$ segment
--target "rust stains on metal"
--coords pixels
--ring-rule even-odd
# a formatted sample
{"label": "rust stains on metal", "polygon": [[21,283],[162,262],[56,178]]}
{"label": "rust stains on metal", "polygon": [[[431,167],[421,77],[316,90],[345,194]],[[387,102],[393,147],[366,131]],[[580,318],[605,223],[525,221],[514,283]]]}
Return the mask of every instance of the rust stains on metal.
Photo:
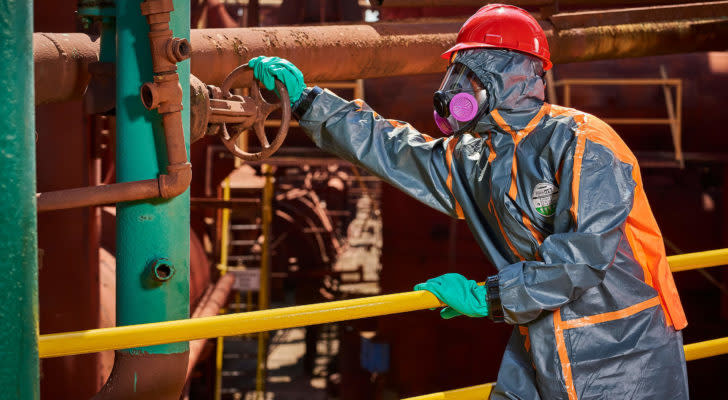
{"label": "rust stains on metal", "polygon": [[665,21],[695,20],[697,19],[718,20],[722,17],[728,19],[728,1],[711,2],[660,6],[627,8],[621,9],[585,11],[561,13],[550,16],[549,20],[557,30],[627,24],[654,23]]}
{"label": "rust stains on metal", "polygon": [[139,400],[177,400],[184,386],[189,352],[170,354],[150,354],[146,353],[134,354],[127,351],[116,351],[114,365],[110,377],[102,388],[91,400],[124,400],[132,398]]}
{"label": "rust stains on metal", "polygon": [[[548,6],[557,4],[561,6],[583,6],[587,7],[602,6],[614,6],[672,4],[684,2],[686,0],[655,0],[651,1],[637,0],[600,0],[596,1],[582,0],[500,0],[499,3],[507,4],[522,7]],[[374,6],[387,8],[392,7],[401,7],[405,8],[420,7],[480,7],[486,4],[487,2],[475,0],[370,0]]]}
{"label": "rust stains on metal", "polygon": [[[207,317],[217,315],[222,307],[224,307],[233,285],[235,281],[235,274],[227,274],[220,277],[214,287],[211,285],[206,292],[191,317],[196,318]],[[189,342],[190,347],[186,378],[188,379],[201,354],[207,339],[202,339]]]}
{"label": "rust stains on metal", "polygon": [[[204,83],[220,85],[230,71],[258,55],[279,56],[290,60],[301,69],[308,82],[355,79],[442,72],[447,64],[438,56],[455,42],[461,22],[379,23],[375,24],[191,30],[192,72]],[[599,20],[619,22],[613,25],[583,26],[591,18],[582,13],[575,18],[561,13],[552,16],[559,29],[548,22],[543,22],[549,41],[553,61],[559,63],[713,50],[723,50],[728,36],[728,20],[722,11],[714,16],[705,17],[700,7],[686,6],[682,10],[661,8],[654,19],[649,19],[650,11],[645,11],[638,23],[629,23],[624,10],[600,12]],[[62,34],[64,48],[94,49],[95,53],[83,52],[79,58],[63,56],[44,34],[35,34],[36,66],[36,96],[39,102],[60,101],[78,97],[88,79],[87,64],[97,59],[98,47],[88,36],[81,34]],[[725,11],[724,1],[708,6]],[[38,76],[48,78],[40,83]],[[240,85],[249,84],[241,80]]]}
{"label": "rust stains on metal", "polygon": [[551,30],[546,32],[552,51],[552,62],[561,63],[659,55],[679,53],[718,50],[728,37],[728,19],[720,17],[703,20],[691,20],[671,22],[628,24],[562,30],[555,32]]}
{"label": "rust stains on metal", "polygon": [[35,103],[40,104],[58,102],[81,97],[85,90],[90,78],[88,70],[88,65],[98,61],[100,48],[98,39],[94,40],[87,35],[78,33],[34,33],[33,38],[33,47],[35,63]]}
{"label": "rust stains on metal", "polygon": [[300,68],[309,82],[425,73],[445,70],[446,62],[437,56],[454,42],[461,22],[437,22],[433,23],[382,23],[370,25],[353,25],[224,29],[212,30],[193,30],[191,38],[196,49],[193,53],[192,72],[204,82],[219,85],[232,69],[261,54],[278,56],[288,59]]}
{"label": "rust stains on metal", "polygon": [[119,183],[43,193],[37,194],[38,212],[145,199],[157,197],[168,198],[176,197],[188,188],[192,177],[191,166],[187,158],[181,111],[183,94],[176,71],[176,63],[188,58],[190,54],[190,44],[184,39],[174,38],[169,27],[170,13],[173,9],[172,0],[156,0],[142,2],[142,14],[146,15],[150,30],[149,36],[151,45],[154,76],[154,81],[143,85],[140,92],[141,101],[147,109],[156,109],[161,114],[168,160],[167,173],[159,175],[158,179]]}

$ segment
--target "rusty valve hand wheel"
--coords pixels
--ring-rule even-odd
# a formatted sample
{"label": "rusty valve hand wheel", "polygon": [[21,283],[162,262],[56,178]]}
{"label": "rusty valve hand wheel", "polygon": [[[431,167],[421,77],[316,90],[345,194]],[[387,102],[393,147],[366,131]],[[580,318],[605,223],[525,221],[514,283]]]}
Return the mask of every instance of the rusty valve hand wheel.
{"label": "rusty valve hand wheel", "polygon": [[[244,97],[245,102],[252,101],[257,114],[253,126],[256,135],[262,147],[261,151],[254,153],[244,151],[237,146],[237,139],[244,129],[233,129],[229,132],[225,123],[221,123],[221,139],[226,148],[236,156],[247,161],[255,161],[268,158],[279,149],[285,139],[289,128],[291,115],[291,107],[288,93],[284,84],[276,78],[275,85],[281,99],[276,103],[270,104],[263,98],[257,79],[252,79],[249,88],[249,97]],[[245,63],[232,71],[225,79],[221,87],[222,96],[226,99],[234,97],[229,91],[242,75],[253,70]],[[271,113],[280,108],[282,112],[280,126],[272,142],[269,142],[265,134],[264,123]]]}

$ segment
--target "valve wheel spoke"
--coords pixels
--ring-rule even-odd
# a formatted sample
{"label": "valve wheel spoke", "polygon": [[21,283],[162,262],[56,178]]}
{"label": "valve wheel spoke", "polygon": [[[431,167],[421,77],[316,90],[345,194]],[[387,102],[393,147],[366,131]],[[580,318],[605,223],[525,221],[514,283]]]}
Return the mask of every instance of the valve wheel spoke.
{"label": "valve wheel spoke", "polygon": [[[221,139],[228,150],[238,157],[250,161],[260,160],[270,157],[282,144],[285,138],[290,124],[291,112],[290,101],[287,90],[284,84],[278,80],[275,81],[276,90],[278,91],[280,100],[274,103],[270,103],[265,100],[261,92],[259,83],[254,78],[249,85],[250,92],[249,99],[257,110],[257,117],[252,126],[262,148],[260,152],[250,153],[242,150],[236,145],[237,139],[244,130],[251,127],[246,124],[229,125],[221,124]],[[230,100],[233,96],[230,90],[240,77],[251,70],[246,64],[235,69],[228,75],[221,86],[221,90],[225,98]],[[281,108],[281,124],[272,142],[266,136],[264,123],[271,113]]]}

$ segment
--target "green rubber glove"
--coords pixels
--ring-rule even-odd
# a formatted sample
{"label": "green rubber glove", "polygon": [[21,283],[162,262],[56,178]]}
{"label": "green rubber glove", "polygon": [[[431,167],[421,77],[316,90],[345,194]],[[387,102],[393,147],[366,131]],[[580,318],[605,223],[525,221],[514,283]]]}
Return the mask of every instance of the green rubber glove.
{"label": "green rubber glove", "polygon": [[443,319],[449,319],[463,314],[472,317],[483,317],[488,316],[487,290],[484,286],[480,286],[473,280],[468,280],[460,274],[452,273],[448,273],[428,280],[415,286],[413,290],[427,290],[436,296],[439,300],[448,305],[441,310],[440,314]]}
{"label": "green rubber glove", "polygon": [[254,77],[260,81],[269,90],[277,91],[275,88],[275,80],[276,78],[285,84],[288,91],[290,102],[292,106],[300,97],[303,91],[306,87],[302,73],[297,67],[287,60],[276,57],[270,57],[261,56],[251,59],[247,65],[253,69]]}

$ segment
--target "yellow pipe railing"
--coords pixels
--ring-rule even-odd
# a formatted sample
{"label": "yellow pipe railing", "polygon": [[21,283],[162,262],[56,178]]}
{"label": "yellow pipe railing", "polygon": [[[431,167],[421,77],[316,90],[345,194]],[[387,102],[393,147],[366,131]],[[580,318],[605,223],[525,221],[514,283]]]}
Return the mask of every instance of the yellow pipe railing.
{"label": "yellow pipe railing", "polygon": [[728,337],[693,343],[684,346],[684,350],[686,361],[690,361],[698,359],[707,358],[728,353]]}
{"label": "yellow pipe railing", "polygon": [[[229,240],[230,238],[230,222],[231,208],[222,208],[221,227],[221,236],[220,263],[218,266],[221,276],[225,275],[228,270]],[[218,336],[216,342],[215,383],[214,387],[213,400],[221,400],[222,384],[222,374],[224,346],[224,337]],[[231,183],[229,175],[224,181],[223,190],[223,200],[231,200]]]}
{"label": "yellow pipe railing", "polygon": [[407,398],[402,400],[480,400],[488,398],[495,383],[488,383],[484,384],[446,391],[413,397]]}
{"label": "yellow pipe railing", "polygon": [[668,257],[668,261],[672,272],[676,272],[724,265],[728,263],[728,248],[701,252],[676,255]]}
{"label": "yellow pipe railing", "polygon": [[39,357],[44,358],[89,353],[107,350],[140,347],[213,337],[237,335],[297,327],[413,311],[444,306],[433,294],[425,291],[418,291],[323,303],[249,312],[183,320],[171,321],[71,332],[41,335],[39,341]]}
{"label": "yellow pipe railing", "polygon": [[[227,336],[289,328],[400,313],[438,307],[443,305],[434,295],[425,291],[419,291],[308,305],[201,318],[71,332],[41,335],[39,339],[39,356],[43,358],[96,352],[106,350],[132,348],[221,336]],[[667,257],[670,264],[677,256],[679,264],[686,262],[687,258],[702,263],[703,267],[721,265],[728,262],[728,250],[723,250],[723,258],[715,256],[718,251],[714,251]]]}

